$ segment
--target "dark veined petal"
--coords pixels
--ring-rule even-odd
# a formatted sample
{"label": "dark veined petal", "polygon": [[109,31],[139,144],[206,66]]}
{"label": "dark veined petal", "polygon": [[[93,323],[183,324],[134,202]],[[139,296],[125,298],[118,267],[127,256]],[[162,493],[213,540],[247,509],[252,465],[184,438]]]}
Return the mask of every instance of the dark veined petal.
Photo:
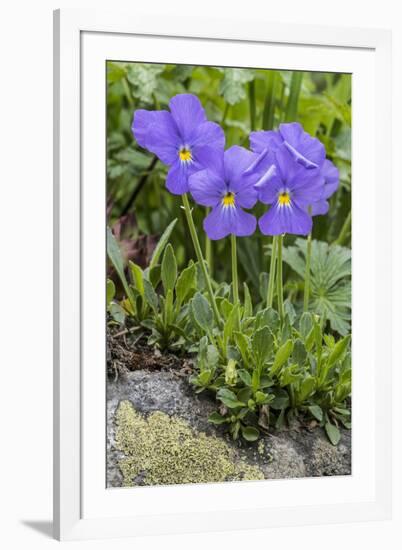
{"label": "dark veined petal", "polygon": [[232,234],[240,237],[243,236],[249,236],[254,233],[257,224],[256,219],[253,215],[245,212],[240,207],[232,206],[224,206],[221,204],[215,207],[214,207],[210,214],[204,219],[204,229],[211,240],[218,240]]}
{"label": "dark veined petal", "polygon": [[317,166],[321,166],[325,158],[325,147],[318,139],[311,136],[303,130],[302,126],[298,123],[282,123],[279,127],[279,132],[284,141],[285,145],[295,158],[295,160],[306,168],[316,168]]}
{"label": "dark veined petal", "polygon": [[170,99],[169,106],[172,115],[178,127],[181,137],[184,141],[184,145],[188,141],[196,127],[206,121],[206,117],[205,112],[198,97],[192,94],[179,94]]}
{"label": "dark veined petal", "polygon": [[321,175],[324,177],[325,183],[323,198],[328,198],[338,189],[339,185],[339,170],[330,160],[326,159],[323,164],[321,168]]}
{"label": "dark veined petal", "polygon": [[156,154],[161,161],[166,164],[171,164],[176,160],[177,154],[177,148],[179,145],[179,137],[177,127],[170,113],[166,111],[157,111],[137,110],[134,114],[132,129],[133,134],[138,143],[143,147]]}
{"label": "dark veined petal", "polygon": [[188,164],[180,162],[177,158],[176,160],[172,165],[168,173],[166,181],[166,187],[172,194],[179,195],[187,193],[189,189],[188,182],[190,172]]}
{"label": "dark veined petal", "polygon": [[260,153],[267,149],[272,152],[276,151],[277,148],[283,143],[283,139],[277,131],[255,131],[250,133],[250,145],[251,149],[255,152]]}
{"label": "dark veined petal", "polygon": [[215,206],[221,203],[222,197],[227,189],[224,181],[219,174],[211,170],[201,170],[191,175],[189,179],[189,190],[193,198],[196,203],[205,206]]}
{"label": "dark veined petal", "polygon": [[288,206],[281,206],[276,203],[259,219],[259,225],[261,232],[265,235],[278,235],[286,233],[300,235],[307,235],[312,230],[312,218],[301,208],[293,202]]}

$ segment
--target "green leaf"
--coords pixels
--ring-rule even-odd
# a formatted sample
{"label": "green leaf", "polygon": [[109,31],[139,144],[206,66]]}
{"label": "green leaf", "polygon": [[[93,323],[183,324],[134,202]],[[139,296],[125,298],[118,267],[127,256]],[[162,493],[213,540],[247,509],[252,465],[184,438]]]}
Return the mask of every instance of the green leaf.
{"label": "green leaf", "polygon": [[306,340],[311,331],[311,330],[313,326],[313,319],[311,313],[307,312],[304,312],[300,318],[299,327],[300,332],[304,340]]}
{"label": "green leaf", "polygon": [[264,326],[268,326],[271,330],[272,333],[276,333],[279,327],[280,323],[280,319],[279,315],[277,311],[270,307],[258,312],[256,316],[255,327],[256,330]]}
{"label": "green leaf", "polygon": [[146,279],[143,280],[144,290],[144,296],[146,301],[151,308],[156,314],[158,311],[158,297],[151,283]]}
{"label": "green leaf", "polygon": [[300,389],[297,396],[299,404],[303,403],[313,392],[315,387],[315,378],[311,376],[307,376],[302,382],[300,386]]}
{"label": "green leaf", "polygon": [[131,261],[129,261],[129,266],[131,273],[133,282],[136,288],[142,297],[144,294],[144,290],[143,277],[144,279],[143,271],[140,266]]}
{"label": "green leaf", "polygon": [[300,339],[296,339],[294,343],[293,351],[292,354],[292,358],[294,362],[301,366],[303,365],[305,361],[307,356],[307,352],[303,343]]}
{"label": "green leaf", "polygon": [[171,222],[165,230],[158,242],[155,248],[150,261],[149,268],[151,269],[156,266],[162,254],[164,249],[168,242],[174,227],[177,222],[177,218]]}
{"label": "green leaf", "polygon": [[239,350],[243,361],[246,366],[249,364],[249,360],[250,344],[249,338],[243,333],[239,332],[234,332],[234,337],[236,345],[238,349]]}
{"label": "green leaf", "polygon": [[227,422],[227,419],[219,414],[218,412],[214,412],[210,414],[208,418],[208,421],[216,425],[220,425],[223,424]]}
{"label": "green leaf", "polygon": [[196,268],[195,263],[191,262],[188,267],[183,270],[179,276],[177,280],[176,287],[176,298],[179,305],[180,305],[185,301],[191,290],[196,288]]}
{"label": "green leaf", "polygon": [[244,369],[241,369],[237,371],[239,376],[243,383],[247,386],[251,386],[252,381],[250,373]]}
{"label": "green leaf", "polygon": [[316,405],[312,405],[308,407],[308,409],[313,416],[320,422],[323,420],[323,412],[320,406]]}
{"label": "green leaf", "polygon": [[219,69],[224,75],[219,87],[219,94],[223,95],[225,101],[231,105],[235,104],[246,98],[245,84],[253,80],[255,75],[254,71],[249,69],[226,68],[222,69]]}
{"label": "green leaf", "polygon": [[[330,244],[326,242],[313,240],[312,244],[310,288],[311,294],[310,309],[320,316],[324,323],[327,319],[333,330],[344,336],[349,332],[351,315],[351,253],[350,249],[338,245]],[[307,250],[306,239],[297,238],[294,246],[289,246],[283,249],[283,260],[304,280],[306,265],[306,256]]]}
{"label": "green leaf", "polygon": [[166,294],[169,290],[173,291],[176,283],[177,275],[177,264],[173,248],[169,243],[165,250],[162,262],[161,273],[162,283]]}
{"label": "green leaf", "polygon": [[201,293],[197,292],[194,296],[191,302],[191,306],[193,314],[194,319],[197,325],[203,330],[208,333],[211,331],[213,324],[213,312],[211,307],[208,301]]}
{"label": "green leaf", "polygon": [[246,283],[244,281],[243,285],[244,289],[244,312],[243,317],[245,318],[252,317],[253,313],[253,310],[252,301],[249,289]]}
{"label": "green leaf", "polygon": [[287,390],[280,390],[284,393],[277,395],[271,403],[269,406],[275,410],[282,410],[286,409],[289,405],[290,404],[289,397],[286,391]]}
{"label": "green leaf", "polygon": [[112,317],[117,323],[122,324],[123,324],[125,320],[126,314],[123,308],[118,304],[113,302],[110,305],[109,311]]}
{"label": "green leaf", "polygon": [[225,349],[232,337],[232,334],[235,327],[236,326],[239,315],[239,306],[237,303],[233,308],[226,321],[224,327],[223,338]]}
{"label": "green leaf", "polygon": [[351,337],[348,335],[336,343],[330,354],[328,358],[327,365],[329,367],[333,365],[336,361],[340,360],[347,348]]}
{"label": "green leaf", "polygon": [[119,247],[115,237],[112,232],[108,226],[107,231],[107,254],[117,273],[121,281],[125,291],[126,295],[129,300],[134,314],[136,308],[135,301],[127,281],[124,271],[124,263],[122,255]]}
{"label": "green leaf", "polygon": [[122,255],[119,247],[115,237],[112,232],[108,226],[107,231],[107,254],[121,280],[127,282],[124,272],[124,263]]}
{"label": "green leaf", "polygon": [[273,364],[271,368],[271,375],[276,374],[283,365],[289,358],[293,350],[293,343],[290,339],[282,345],[278,350],[275,357]]}
{"label": "green leaf", "polygon": [[164,65],[144,63],[131,63],[127,65],[127,77],[131,85],[132,96],[146,103],[153,103],[153,95],[160,85],[160,76],[164,69]]}
{"label": "green leaf", "polygon": [[238,400],[236,395],[233,392],[226,388],[222,388],[218,391],[217,396],[217,398],[227,407],[233,409],[231,408],[236,408],[245,406],[245,403]]}
{"label": "green leaf", "polygon": [[335,446],[339,443],[341,436],[339,429],[334,425],[329,422],[328,421],[325,425],[325,430],[329,439],[331,443]]}
{"label": "green leaf", "polygon": [[256,441],[259,437],[260,434],[258,429],[254,427],[249,426],[245,427],[246,426],[241,426],[241,430],[243,438],[246,440],[250,442]]}
{"label": "green leaf", "polygon": [[256,362],[260,368],[267,360],[271,354],[273,347],[273,339],[272,334],[270,330],[266,325],[256,331],[253,335],[251,341],[252,352]]}
{"label": "green leaf", "polygon": [[115,287],[114,283],[111,279],[107,279],[106,292],[106,300],[107,306],[111,303],[115,295]]}

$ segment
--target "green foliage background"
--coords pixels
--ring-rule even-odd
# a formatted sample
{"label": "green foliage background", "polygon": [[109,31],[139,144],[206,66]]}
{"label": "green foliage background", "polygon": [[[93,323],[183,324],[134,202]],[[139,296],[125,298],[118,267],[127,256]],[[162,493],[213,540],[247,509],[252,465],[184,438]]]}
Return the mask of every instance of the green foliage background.
{"label": "green foliage background", "polygon": [[[134,241],[142,235],[160,236],[174,218],[180,218],[170,239],[181,269],[194,255],[179,197],[172,196],[165,188],[166,168],[149,153],[138,147],[131,133],[131,125],[134,111],[139,108],[151,109],[167,109],[170,98],[178,93],[190,92],[197,95],[205,108],[208,119],[220,123],[225,131],[227,148],[235,143],[248,147],[248,135],[251,130],[271,129],[286,121],[299,121],[310,134],[318,137],[325,145],[328,156],[340,170],[341,182],[338,192],[331,198],[329,215],[314,218],[313,239],[350,246],[349,224],[351,204],[351,75],[330,73],[307,73],[273,70],[204,67],[116,62],[107,62],[107,179],[108,225],[112,226],[125,214],[135,214],[135,221],[129,228],[128,237]],[[239,269],[240,280],[247,282],[255,299],[260,293],[269,259],[263,252],[269,253],[270,238],[262,235],[257,231],[251,238],[238,239]],[[218,281],[230,281],[230,247],[229,238],[213,243],[213,276]],[[286,292],[293,295],[298,292],[297,244],[292,236],[286,236],[285,246],[295,245],[284,258],[287,265],[285,270]],[[346,310],[350,301],[350,286],[345,291],[335,295],[344,313],[334,320],[336,330],[340,330],[336,323],[348,323]],[[202,220],[206,213],[202,207],[194,206],[194,216],[201,240],[205,238],[202,228]],[[322,294],[332,289],[323,289],[318,285],[315,290],[318,307],[328,307]],[[258,216],[267,208],[258,204],[253,212]],[[337,253],[331,249],[336,265]]]}

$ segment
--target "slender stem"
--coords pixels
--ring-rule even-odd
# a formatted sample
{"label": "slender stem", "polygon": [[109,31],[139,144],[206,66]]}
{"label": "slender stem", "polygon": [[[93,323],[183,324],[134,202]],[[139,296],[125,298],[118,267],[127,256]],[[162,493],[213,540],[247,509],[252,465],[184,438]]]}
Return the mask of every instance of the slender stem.
{"label": "slender stem", "polygon": [[[206,260],[209,270],[210,275],[212,278],[213,270],[213,264],[212,247],[212,243],[206,233],[205,234],[205,256]],[[208,215],[210,211],[210,208],[206,208],[206,215]]]}
{"label": "slender stem", "polygon": [[262,130],[269,130],[273,129],[274,123],[275,99],[275,95],[277,76],[277,72],[273,70],[268,71],[266,92],[264,110],[263,109]]}
{"label": "slender stem", "polygon": [[303,72],[299,71],[293,71],[290,87],[287,105],[285,115],[285,121],[290,122],[296,120],[297,113],[298,109],[298,103],[301,87],[303,76]]}
{"label": "slender stem", "polygon": [[283,235],[279,235],[277,242],[277,286],[278,304],[278,308],[279,316],[283,322],[284,316],[283,293],[283,285],[282,262],[282,251]]}
{"label": "slender stem", "polygon": [[274,291],[275,279],[276,264],[277,252],[277,245],[278,237],[274,236],[272,240],[272,246],[270,264],[269,273],[269,277],[267,293],[267,307],[272,307]]}
{"label": "slender stem", "polygon": [[348,236],[350,232],[351,224],[351,210],[350,210],[346,219],[342,227],[338,237],[335,241],[334,244],[341,245],[344,243]]}
{"label": "slender stem", "polygon": [[230,106],[229,103],[226,103],[222,118],[221,124],[223,124],[225,121],[227,117],[229,110]]}
{"label": "slender stem", "polygon": [[234,305],[238,304],[239,302],[238,280],[237,265],[237,254],[236,237],[233,233],[231,236],[231,246],[232,268],[232,272],[233,294],[233,299]]}
{"label": "slender stem", "polygon": [[216,321],[219,327],[221,324],[221,320],[214,295],[210,278],[202,252],[194,223],[191,212],[190,205],[188,199],[187,194],[183,194],[182,199],[187,221],[189,228],[195,251],[197,258],[203,273],[207,289]]}
{"label": "slender stem", "polygon": [[307,240],[306,264],[305,274],[304,295],[304,299],[303,312],[307,312],[309,308],[310,288],[310,278],[311,260],[312,240],[312,236],[311,231],[308,235]]}
{"label": "slender stem", "polygon": [[256,116],[256,105],[255,86],[255,82],[254,80],[250,82],[249,83],[248,89],[249,97],[249,106],[250,122],[250,126],[251,130],[255,130]]}
{"label": "slender stem", "polygon": [[[238,306],[239,302],[238,278],[237,265],[237,249],[236,236],[233,234],[231,234],[231,249],[232,271],[232,279],[233,299],[234,307]],[[240,322],[239,315],[237,315],[236,326],[238,331],[240,327]]]}

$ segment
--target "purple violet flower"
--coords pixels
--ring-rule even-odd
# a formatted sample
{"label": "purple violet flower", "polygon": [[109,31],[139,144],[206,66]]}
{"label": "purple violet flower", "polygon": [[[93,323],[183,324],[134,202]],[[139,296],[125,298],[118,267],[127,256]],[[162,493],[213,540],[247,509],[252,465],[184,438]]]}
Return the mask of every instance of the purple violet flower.
{"label": "purple violet flower", "polygon": [[216,156],[223,153],[225,141],[225,137],[222,128],[216,123],[207,121],[205,112],[198,98],[191,94],[178,94],[171,99],[169,103],[170,112],[165,110],[151,111],[140,109],[135,111],[132,126],[132,132],[139,145],[155,154],[162,162],[170,167],[167,177],[166,186],[171,193],[179,195],[188,192],[188,179],[190,175],[209,166]]}
{"label": "purple violet flower", "polygon": [[309,206],[321,200],[324,192],[324,179],[319,168],[313,168],[307,169],[298,162],[286,146],[282,145],[272,154],[266,155],[265,159],[259,163],[259,169],[263,170],[263,174],[254,186],[258,193],[258,197],[261,202],[271,205],[270,209],[259,219],[259,226],[262,233],[266,235],[278,235],[286,233],[301,235],[307,235],[312,230],[312,219],[308,211]]}
{"label": "purple violet flower", "polygon": [[285,146],[297,162],[308,169],[320,167],[324,161],[326,156],[324,145],[316,138],[314,138],[307,133],[299,123],[294,122],[292,123],[284,123],[279,125],[278,131],[263,131],[251,132],[250,137],[250,144],[251,148],[254,152],[261,153],[266,149],[272,152],[277,151],[281,145]]}
{"label": "purple violet flower", "polygon": [[292,123],[284,123],[279,125],[278,131],[259,131],[250,133],[250,145],[252,150],[266,157],[267,152],[274,153],[283,145],[293,157],[296,162],[308,169],[320,169],[320,173],[323,177],[325,181],[325,186],[321,200],[306,206],[311,206],[311,211],[312,215],[323,215],[327,213],[329,209],[329,205],[327,200],[337,189],[339,185],[339,172],[332,162],[325,158],[326,154],[324,145],[316,138],[307,133],[299,123],[294,122]]}
{"label": "purple violet flower", "polygon": [[329,208],[329,204],[327,199],[332,196],[334,192],[338,189],[339,185],[339,170],[330,160],[326,159],[321,166],[320,173],[323,177],[325,181],[323,193],[322,198],[316,202],[311,205],[311,211],[313,216],[318,215],[324,215],[328,213]]}
{"label": "purple violet flower", "polygon": [[256,219],[252,214],[244,212],[243,208],[249,209],[253,207],[257,201],[257,192],[254,187],[257,177],[252,170],[252,166],[258,156],[240,146],[233,146],[222,154],[220,160],[215,160],[214,166],[191,175],[189,179],[189,186],[190,192],[195,202],[203,206],[212,207],[212,212],[204,219],[203,226],[209,238],[213,240],[219,240],[231,234],[238,236],[248,236],[254,233],[256,226]]}

